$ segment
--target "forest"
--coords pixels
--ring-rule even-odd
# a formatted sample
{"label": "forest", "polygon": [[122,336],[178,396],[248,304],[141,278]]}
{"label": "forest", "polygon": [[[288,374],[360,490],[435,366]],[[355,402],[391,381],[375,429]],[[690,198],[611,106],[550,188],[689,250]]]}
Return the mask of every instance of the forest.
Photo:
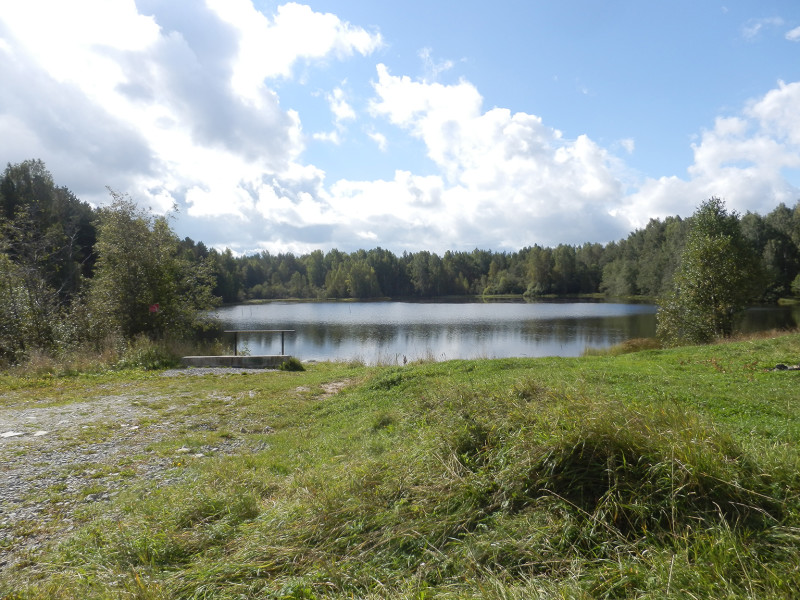
{"label": "forest", "polygon": [[[15,361],[35,347],[48,350],[79,343],[95,343],[116,335],[128,340],[138,335],[192,335],[208,327],[207,311],[219,304],[261,299],[432,298],[453,296],[520,295],[527,297],[602,294],[613,297],[643,296],[657,299],[670,294],[692,224],[692,217],[656,219],[617,242],[543,247],[534,243],[513,253],[478,249],[468,252],[447,251],[441,256],[424,250],[397,255],[380,247],[349,252],[318,250],[299,256],[289,253],[236,255],[229,249],[219,250],[189,238],[180,239],[171,228],[169,215],[159,216],[142,209],[129,197],[110,188],[111,204],[94,208],[54,181],[41,159],[7,165],[0,181],[0,360]],[[761,303],[800,294],[800,202],[791,208],[781,203],[767,215],[731,213],[757,261]]]}
{"label": "forest", "polygon": [[[632,232],[627,238],[606,244],[560,245],[554,248],[532,245],[515,252],[499,252],[477,249],[470,252],[446,251],[442,257],[429,251],[405,252],[399,256],[381,248],[345,253],[335,249],[325,252],[319,250],[303,255],[262,253],[235,257],[230,250],[219,252],[187,238],[181,242],[182,250],[197,259],[211,258],[216,278],[215,293],[226,303],[258,299],[303,298],[423,298],[470,295],[523,295],[527,297],[602,294],[613,297],[642,296],[657,299],[670,291],[692,221],[675,216],[663,220],[653,219],[643,228]],[[800,207],[800,203],[790,208],[782,203],[765,216],[750,212],[738,217],[742,233],[761,262],[762,296],[757,300],[768,303],[800,293]]]}

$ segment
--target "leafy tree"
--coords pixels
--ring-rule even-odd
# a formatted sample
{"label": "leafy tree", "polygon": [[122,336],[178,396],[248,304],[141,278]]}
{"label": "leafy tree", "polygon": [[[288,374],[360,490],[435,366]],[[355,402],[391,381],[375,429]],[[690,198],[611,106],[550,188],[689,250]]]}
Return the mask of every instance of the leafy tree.
{"label": "leafy tree", "polygon": [[291,298],[302,298],[308,296],[308,287],[306,277],[298,271],[295,271],[290,278],[288,290]]}
{"label": "leafy tree", "polygon": [[323,287],[325,281],[324,258],[323,252],[320,250],[315,250],[308,255],[304,257],[304,259],[308,282],[312,289],[319,289]]}
{"label": "leafy tree", "polygon": [[560,294],[567,294],[579,292],[575,247],[563,244],[559,244],[555,249],[553,254],[554,260],[553,276],[554,280],[555,291]]}
{"label": "leafy tree", "polygon": [[90,275],[94,259],[93,246],[95,241],[94,212],[88,204],[79,201],[67,188],[57,187],[42,161],[30,160],[14,165],[8,165],[0,181],[0,238],[5,240],[9,257],[26,271],[33,271],[58,293],[60,300],[67,302],[78,292],[83,278]]}
{"label": "leafy tree", "polygon": [[791,290],[794,296],[796,297],[800,297],[800,275],[797,275],[793,281],[791,285]]}
{"label": "leafy tree", "polygon": [[94,213],[90,206],[79,201],[67,188],[57,187],[42,161],[30,160],[14,165],[8,164],[0,179],[0,359],[12,362],[22,360],[32,350],[57,351],[71,331],[69,320],[70,304],[79,301],[80,290],[86,278],[92,274],[94,233]]}
{"label": "leafy tree", "polygon": [[238,268],[239,264],[230,249],[226,249],[222,254],[213,249],[209,253],[209,259],[212,264],[215,277],[215,286],[213,292],[215,296],[221,297],[223,302],[232,302],[241,301],[245,298],[242,288],[242,278]]}
{"label": "leafy tree", "polygon": [[344,263],[338,263],[335,268],[329,271],[326,276],[325,285],[326,296],[330,298],[341,298],[348,297],[348,276],[347,269]]}
{"label": "leafy tree", "polygon": [[217,303],[213,293],[213,272],[210,260],[195,263],[179,253],[179,240],[163,216],[154,217],[150,212],[139,209],[129,197],[110,190],[114,202],[108,207],[101,209],[96,247],[98,256],[94,278],[91,283],[89,304],[98,335],[117,332],[129,339],[141,333],[154,337],[161,335],[185,336],[207,323],[206,314]]}
{"label": "leafy tree", "polygon": [[367,298],[380,296],[381,292],[375,271],[368,263],[365,259],[351,260],[349,271],[346,278],[347,287],[350,298]]}
{"label": "leafy tree", "polygon": [[541,247],[536,245],[527,253],[527,278],[529,282],[526,292],[528,296],[540,295],[550,293],[553,285],[553,273],[554,263],[552,249]]}
{"label": "leafy tree", "polygon": [[603,271],[602,282],[600,286],[601,291],[610,296],[621,297],[635,295],[638,291],[636,285],[637,270],[634,261],[622,258],[609,263],[604,267]]}
{"label": "leafy tree", "polygon": [[681,262],[675,275],[673,290],[661,300],[657,318],[657,334],[671,344],[683,342],[706,343],[716,338],[728,336],[733,332],[734,319],[756,295],[760,274],[759,262],[751,246],[742,233],[737,212],[728,213],[721,199],[713,197],[701,205],[693,216],[685,248],[681,256]]}
{"label": "leafy tree", "polygon": [[0,252],[0,360],[11,362],[15,362],[25,357],[30,350],[36,348],[50,350],[55,344],[57,323],[59,322],[60,312],[55,291],[42,279],[37,270],[29,270],[12,261],[6,254]]}
{"label": "leafy tree", "polygon": [[380,295],[392,296],[396,297],[409,294],[411,284],[405,271],[401,266],[396,256],[389,251],[379,247],[366,253],[366,260],[374,270],[380,292]]}

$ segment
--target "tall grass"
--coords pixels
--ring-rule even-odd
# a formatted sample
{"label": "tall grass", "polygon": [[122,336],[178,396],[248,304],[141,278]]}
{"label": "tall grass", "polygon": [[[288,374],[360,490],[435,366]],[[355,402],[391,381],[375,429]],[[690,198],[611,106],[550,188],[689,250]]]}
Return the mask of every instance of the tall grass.
{"label": "tall grass", "polygon": [[[143,485],[118,500],[112,512],[94,522],[55,552],[15,597],[294,598],[790,598],[800,587],[800,461],[792,429],[750,411],[764,394],[797,418],[796,382],[750,366],[754,347],[768,360],[800,349],[797,336],[699,349],[662,350],[613,358],[465,361],[371,368],[348,365],[329,367],[331,376],[356,383],[330,398],[277,396],[259,399],[276,428],[264,451],[217,459],[188,470],[171,486],[155,490]],[[315,377],[316,364],[305,373],[274,373],[264,377]],[[717,417],[735,410],[730,422]]]}
{"label": "tall grass", "polygon": [[47,374],[59,376],[83,373],[94,373],[117,369],[131,369],[154,370],[179,366],[181,357],[189,355],[223,353],[224,347],[217,341],[202,342],[182,340],[153,340],[145,336],[140,336],[131,340],[111,336],[97,344],[85,344],[56,353],[50,353],[40,350],[32,351],[21,364],[10,366],[3,370],[13,375],[22,376],[34,376]]}

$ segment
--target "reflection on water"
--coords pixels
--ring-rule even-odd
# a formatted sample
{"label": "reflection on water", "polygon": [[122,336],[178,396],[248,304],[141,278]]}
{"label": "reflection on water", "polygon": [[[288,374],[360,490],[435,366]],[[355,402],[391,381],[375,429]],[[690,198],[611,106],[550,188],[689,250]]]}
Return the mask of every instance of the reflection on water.
{"label": "reflection on water", "polygon": [[[300,303],[280,302],[257,305],[239,305],[222,308],[217,312],[226,329],[292,329],[295,334],[287,334],[286,352],[304,360],[347,360],[356,358],[371,363],[432,358],[438,360],[466,358],[561,356],[579,356],[587,347],[604,348],[632,338],[653,336],[655,332],[655,305],[594,302],[554,302],[460,303],[360,302],[318,302]],[[771,308],[749,310],[741,327],[746,330],[793,327],[800,320],[792,309]],[[280,335],[253,334],[245,337],[250,354],[280,354]]]}

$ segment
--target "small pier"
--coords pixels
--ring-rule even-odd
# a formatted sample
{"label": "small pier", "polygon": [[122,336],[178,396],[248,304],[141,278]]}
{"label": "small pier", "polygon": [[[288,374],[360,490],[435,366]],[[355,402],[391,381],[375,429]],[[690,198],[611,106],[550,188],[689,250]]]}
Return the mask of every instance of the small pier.
{"label": "small pier", "polygon": [[[186,356],[181,359],[183,366],[190,367],[222,367],[259,369],[272,368],[278,368],[292,357],[285,354],[285,335],[296,330],[227,330],[223,332],[234,335],[233,355],[205,356]],[[281,353],[277,355],[240,355],[238,349],[239,337],[245,334],[281,334]]]}

